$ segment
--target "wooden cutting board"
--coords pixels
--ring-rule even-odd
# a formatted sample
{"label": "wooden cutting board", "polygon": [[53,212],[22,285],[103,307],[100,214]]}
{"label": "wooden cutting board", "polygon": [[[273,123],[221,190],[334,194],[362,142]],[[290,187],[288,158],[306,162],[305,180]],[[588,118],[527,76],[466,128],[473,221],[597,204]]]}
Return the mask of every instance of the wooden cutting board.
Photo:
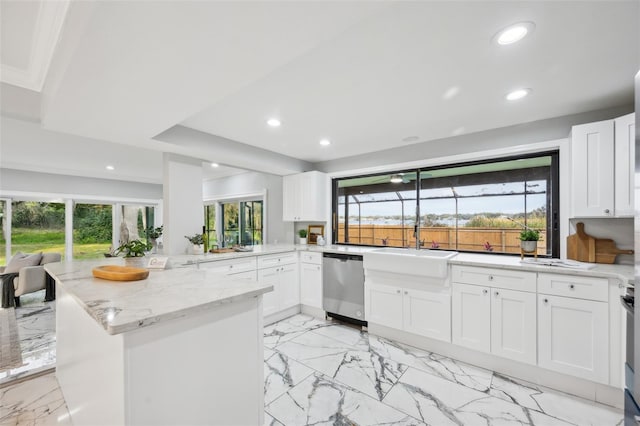
{"label": "wooden cutting board", "polygon": [[567,237],[567,258],[583,262],[614,264],[617,254],[634,254],[634,250],[626,250],[617,248],[614,240],[608,239],[595,238],[585,233],[584,228],[584,223],[580,222],[576,224],[576,233]]}
{"label": "wooden cutting board", "polygon": [[583,262],[596,262],[596,249],[595,238],[585,233],[584,228],[584,223],[580,222],[576,224],[576,234],[573,234],[567,237],[567,258]]}
{"label": "wooden cutting board", "polygon": [[617,254],[634,254],[633,250],[618,249],[613,239],[595,239],[595,262],[597,263],[614,264]]}

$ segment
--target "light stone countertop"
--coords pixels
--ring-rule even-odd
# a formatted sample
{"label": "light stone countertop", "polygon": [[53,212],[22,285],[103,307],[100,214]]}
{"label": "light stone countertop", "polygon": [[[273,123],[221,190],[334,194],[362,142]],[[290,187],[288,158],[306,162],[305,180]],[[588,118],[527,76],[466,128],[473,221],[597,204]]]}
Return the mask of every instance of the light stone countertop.
{"label": "light stone countertop", "polygon": [[[453,265],[462,265],[539,272],[544,272],[573,275],[608,278],[616,278],[622,280],[624,284],[633,284],[634,278],[634,269],[632,265],[604,264],[596,264],[592,269],[583,269],[555,266],[539,265],[521,262],[520,256],[477,253],[459,253],[448,261]],[[177,263],[191,265],[197,262],[207,262],[232,259],[251,256],[257,256],[294,251],[326,252],[347,254],[362,255],[373,250],[383,249],[383,247],[355,246],[337,244],[321,246],[314,245],[272,244],[255,246],[253,252],[176,256],[171,258]],[[411,247],[407,252],[414,251]]]}
{"label": "light stone countertop", "polygon": [[175,267],[164,270],[150,270],[149,277],[144,280],[126,282],[110,281],[93,277],[92,270],[95,266],[108,265],[125,265],[123,258],[112,258],[99,260],[62,262],[46,264],[45,269],[108,334],[118,334],[149,326],[162,321],[168,321],[215,308],[216,306],[254,297],[273,290],[273,286],[246,280],[231,278],[219,273],[191,267]]}

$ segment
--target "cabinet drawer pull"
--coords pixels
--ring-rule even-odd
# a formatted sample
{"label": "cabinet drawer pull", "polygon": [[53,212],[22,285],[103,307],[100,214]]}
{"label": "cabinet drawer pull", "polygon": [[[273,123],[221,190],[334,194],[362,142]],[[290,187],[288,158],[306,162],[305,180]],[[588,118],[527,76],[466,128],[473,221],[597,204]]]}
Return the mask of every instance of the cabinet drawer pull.
{"label": "cabinet drawer pull", "polygon": [[609,214],[610,213],[610,209],[605,209],[604,212],[605,214]]}
{"label": "cabinet drawer pull", "polygon": [[495,296],[499,296],[499,292],[497,290],[495,293]]}
{"label": "cabinet drawer pull", "polygon": [[397,292],[397,294],[400,294],[401,292],[402,291],[398,289]]}
{"label": "cabinet drawer pull", "polygon": [[574,284],[570,284],[569,288],[572,290],[576,287],[575,286]]}
{"label": "cabinet drawer pull", "polygon": [[492,275],[489,276],[489,281],[493,281],[494,280],[494,276]]}
{"label": "cabinet drawer pull", "polygon": [[408,291],[405,291],[404,294],[407,295],[408,295]]}
{"label": "cabinet drawer pull", "polygon": [[483,291],[483,294],[487,294],[488,292],[487,288],[486,290],[485,288]]}
{"label": "cabinet drawer pull", "polygon": [[544,299],[543,300],[543,301],[545,304],[548,303],[548,299],[546,298]]}

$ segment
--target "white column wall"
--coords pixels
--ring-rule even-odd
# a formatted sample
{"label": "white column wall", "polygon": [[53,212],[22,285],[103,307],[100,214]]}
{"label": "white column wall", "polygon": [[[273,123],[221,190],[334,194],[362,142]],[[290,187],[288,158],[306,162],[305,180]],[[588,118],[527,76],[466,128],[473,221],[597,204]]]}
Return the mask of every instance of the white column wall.
{"label": "white column wall", "polygon": [[163,157],[163,209],[164,229],[163,238],[164,255],[176,255],[186,253],[190,243],[185,239],[185,235],[191,235],[202,232],[202,228],[204,224],[202,183],[203,178],[201,161],[194,159],[173,154],[165,153]]}
{"label": "white column wall", "polygon": [[73,219],[74,201],[71,199],[66,199],[65,202],[65,260],[71,260],[73,257]]}

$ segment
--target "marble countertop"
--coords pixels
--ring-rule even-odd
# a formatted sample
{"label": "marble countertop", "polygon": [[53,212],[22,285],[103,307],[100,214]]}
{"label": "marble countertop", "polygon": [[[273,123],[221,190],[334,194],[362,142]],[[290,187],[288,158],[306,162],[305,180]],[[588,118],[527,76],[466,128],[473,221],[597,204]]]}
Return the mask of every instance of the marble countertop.
{"label": "marble countertop", "polygon": [[632,265],[605,264],[588,264],[590,265],[596,265],[589,269],[582,269],[557,266],[539,265],[522,262],[519,256],[515,256],[473,253],[458,253],[458,255],[449,260],[449,264],[456,265],[476,266],[489,267],[503,269],[515,269],[524,271],[543,272],[594,277],[615,278],[622,280],[624,284],[632,284],[634,279],[634,269]]}
{"label": "marble countertop", "polygon": [[124,266],[124,260],[120,258],[54,263],[45,265],[45,270],[59,282],[64,288],[108,334],[118,334],[149,326],[162,321],[167,321],[214,308],[219,305],[254,297],[273,290],[273,286],[246,280],[232,278],[208,270],[189,267],[175,267],[165,270],[151,270],[148,278],[144,280],[128,282],[109,281],[92,277],[92,269],[97,266],[112,264]]}

